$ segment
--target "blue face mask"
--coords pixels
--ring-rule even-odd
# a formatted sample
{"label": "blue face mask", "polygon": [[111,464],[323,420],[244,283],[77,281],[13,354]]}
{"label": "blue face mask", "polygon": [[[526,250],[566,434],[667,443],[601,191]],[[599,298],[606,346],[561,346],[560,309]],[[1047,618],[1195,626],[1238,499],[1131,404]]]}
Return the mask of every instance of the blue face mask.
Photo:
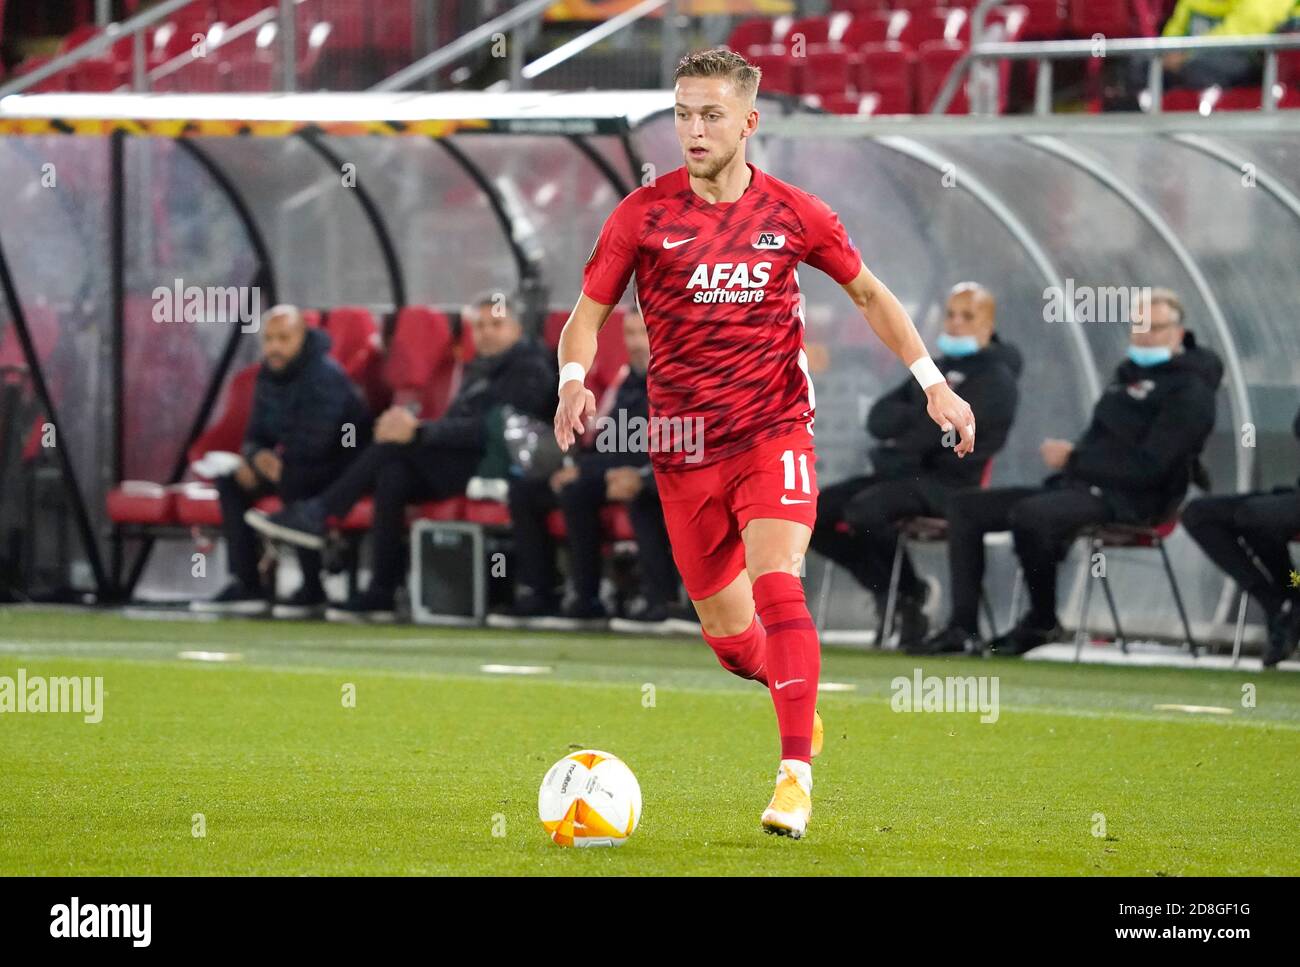
{"label": "blue face mask", "polygon": [[1143,367],[1149,367],[1158,365],[1168,362],[1172,357],[1172,351],[1170,347],[1156,346],[1144,346],[1130,345],[1127,352],[1128,358],[1137,365]]}
{"label": "blue face mask", "polygon": [[972,355],[980,350],[978,339],[973,335],[961,336],[953,336],[943,331],[937,338],[937,347],[943,355],[954,358],[960,358]]}

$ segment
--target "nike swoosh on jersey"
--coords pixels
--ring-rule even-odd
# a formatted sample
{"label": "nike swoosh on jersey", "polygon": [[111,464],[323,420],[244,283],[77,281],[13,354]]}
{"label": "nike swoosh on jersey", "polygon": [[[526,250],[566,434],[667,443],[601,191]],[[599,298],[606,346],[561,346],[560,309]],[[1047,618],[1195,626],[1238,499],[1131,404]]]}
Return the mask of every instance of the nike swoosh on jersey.
{"label": "nike swoosh on jersey", "polygon": [[672,249],[685,244],[690,241],[694,240],[698,236],[693,236],[689,238],[674,242],[670,242],[666,236],[663,240],[663,249]]}
{"label": "nike swoosh on jersey", "polygon": [[809,499],[792,500],[783,495],[781,497],[781,503],[784,505],[803,504],[810,503]]}
{"label": "nike swoosh on jersey", "polygon": [[774,686],[776,690],[780,690],[789,685],[807,681],[803,678],[793,679],[782,682],[780,681],[776,682]]}

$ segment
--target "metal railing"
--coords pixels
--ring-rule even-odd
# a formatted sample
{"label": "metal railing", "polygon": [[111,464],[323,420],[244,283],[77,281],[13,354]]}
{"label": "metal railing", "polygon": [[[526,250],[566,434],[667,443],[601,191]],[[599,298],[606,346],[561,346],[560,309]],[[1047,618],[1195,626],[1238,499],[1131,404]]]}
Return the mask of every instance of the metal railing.
{"label": "metal railing", "polygon": [[508,31],[510,35],[506,48],[511,88],[516,89],[522,86],[523,58],[528,32],[555,0],[526,0],[523,3],[470,31],[451,43],[427,55],[372,87],[371,91],[398,91],[425,79],[441,69],[484,46],[499,41]]}
{"label": "metal railing", "polygon": [[[1038,70],[1035,92],[1034,113],[1040,115],[1051,114],[1052,65],[1057,60],[1118,56],[1145,56],[1149,58],[1148,81],[1152,113],[1160,113],[1163,88],[1163,54],[1182,52],[1230,51],[1264,53],[1261,87],[1261,110],[1276,110],[1277,56],[1278,51],[1300,50],[1300,34],[1223,37],[1138,38],[1018,42],[978,41],[972,24],[972,47],[952,68],[930,110],[931,114],[944,114],[963,79],[978,65],[1018,60],[1037,62]],[[980,113],[975,96],[970,101],[971,113]]]}
{"label": "metal railing", "polygon": [[[644,0],[636,6],[592,28],[570,41],[551,51],[524,67],[522,71],[522,80],[528,82],[645,17],[671,4],[676,8],[676,0]],[[664,29],[665,42],[671,37],[671,29]],[[666,25],[670,24],[672,11],[664,19]]]}
{"label": "metal railing", "polygon": [[[279,13],[268,7],[223,31],[218,36],[207,41],[207,52],[211,53],[242,37],[259,30],[265,25],[279,19]],[[160,80],[173,75],[199,59],[192,51],[187,51],[168,60],[148,72],[148,81],[151,88]]]}
{"label": "metal railing", "polygon": [[0,97],[21,92],[106,51],[127,38],[132,39],[133,90],[147,90],[146,30],[151,27],[170,18],[173,14],[192,4],[195,0],[166,0],[161,4],[117,24],[108,24],[103,31],[72,50],[0,86]]}

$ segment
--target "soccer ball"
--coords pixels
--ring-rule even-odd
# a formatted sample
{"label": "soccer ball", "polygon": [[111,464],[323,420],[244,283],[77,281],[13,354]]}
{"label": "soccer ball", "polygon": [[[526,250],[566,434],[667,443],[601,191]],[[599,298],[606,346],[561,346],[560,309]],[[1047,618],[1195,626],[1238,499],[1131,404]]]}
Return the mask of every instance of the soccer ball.
{"label": "soccer ball", "polygon": [[595,750],[584,750],[567,755],[548,770],[540,787],[538,801],[539,816],[545,829],[554,842],[562,846],[620,846],[632,833],[638,824],[641,810],[641,792],[636,778],[624,762],[609,753]]}

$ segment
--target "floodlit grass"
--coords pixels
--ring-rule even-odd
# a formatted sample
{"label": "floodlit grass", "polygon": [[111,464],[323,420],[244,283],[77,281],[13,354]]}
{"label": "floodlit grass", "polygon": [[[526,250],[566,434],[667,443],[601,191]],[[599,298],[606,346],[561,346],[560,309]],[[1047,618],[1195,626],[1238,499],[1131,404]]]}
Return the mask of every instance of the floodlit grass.
{"label": "floodlit grass", "polygon": [[[1300,807],[1300,675],[946,660],[827,649],[822,678],[857,686],[820,698],[828,745],[817,765],[812,826],[801,843],[766,837],[757,826],[775,774],[778,738],[766,690],[724,674],[701,641],[416,628],[374,629],[299,623],[140,621],[105,613],[41,612],[0,609],[0,676],[102,675],[107,696],[98,726],[72,714],[0,714],[0,874],[1150,874],[1300,874],[1296,837]],[[634,768],[645,796],[641,827],[619,850],[564,850],[549,843],[536,816],[536,791],[546,767],[570,750],[589,747],[613,751]],[[891,680],[918,667],[928,675],[997,675],[1001,708],[996,724],[980,724],[978,713],[901,713],[891,710]],[[549,666],[551,673],[525,677],[483,673],[483,663]],[[1156,710],[1162,704],[1221,707],[1231,715]],[[238,654],[228,663],[180,658],[182,651]],[[1242,706],[1245,684],[1255,686],[1255,708]],[[342,702],[347,684],[355,686],[355,708]]]}

